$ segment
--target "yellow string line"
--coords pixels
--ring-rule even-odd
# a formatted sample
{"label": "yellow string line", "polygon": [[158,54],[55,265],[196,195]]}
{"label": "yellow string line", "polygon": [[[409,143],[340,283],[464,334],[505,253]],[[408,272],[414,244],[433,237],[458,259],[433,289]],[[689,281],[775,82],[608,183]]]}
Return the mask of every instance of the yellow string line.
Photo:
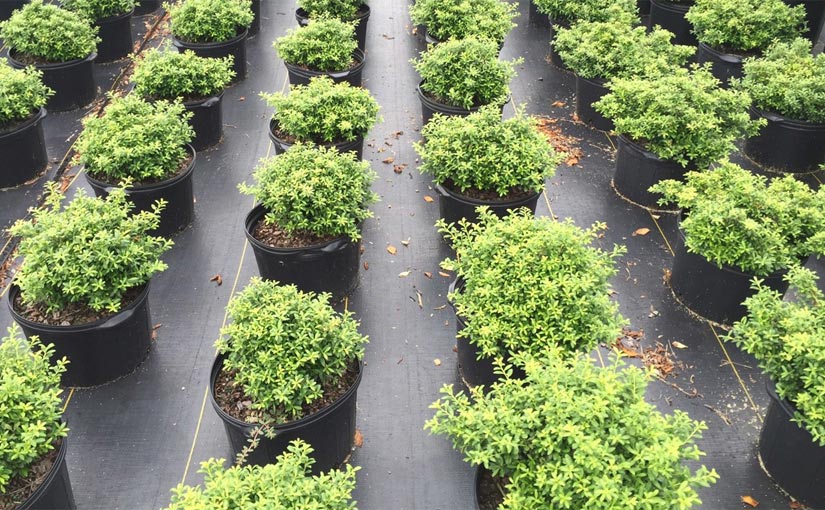
{"label": "yellow string line", "polygon": [[68,396],[67,397],[62,408],[62,409],[61,413],[65,413],[67,408],[68,408],[69,402],[70,402],[75,391],[75,387],[71,387],[69,390]]}
{"label": "yellow string line", "polygon": [[752,409],[760,422],[763,422],[763,418],[759,412],[757,407],[750,394],[734,363],[730,357],[723,343],[712,324],[708,323],[708,324],[722,351],[726,359],[741,387],[745,393]]}
{"label": "yellow string line", "polygon": [[652,212],[648,211],[652,220],[664,241],[669,252],[670,252],[671,256],[675,256],[675,253],[672,247],[664,233],[659,223],[655,217]]}
{"label": "yellow string line", "polygon": [[609,136],[607,132],[603,132],[603,133],[612,147],[614,151],[618,149],[617,148],[610,136]]}
{"label": "yellow string line", "polygon": [[550,215],[552,219],[556,219],[555,215],[550,204],[550,202],[546,192],[546,187],[542,192],[542,197],[543,195],[546,204],[550,213]]}

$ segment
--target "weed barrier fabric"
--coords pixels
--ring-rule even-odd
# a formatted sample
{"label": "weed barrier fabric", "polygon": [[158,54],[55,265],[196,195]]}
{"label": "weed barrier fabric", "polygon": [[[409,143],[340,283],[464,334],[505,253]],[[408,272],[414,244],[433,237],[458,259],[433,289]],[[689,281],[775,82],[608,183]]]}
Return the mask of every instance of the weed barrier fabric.
{"label": "weed barrier fabric", "polygon": [[[86,510],[155,510],[168,506],[171,488],[181,482],[200,484],[199,463],[211,457],[229,458],[231,453],[221,421],[206,401],[210,370],[228,299],[257,273],[253,255],[247,245],[242,223],[254,200],[236,191],[238,182],[249,181],[258,159],[275,153],[267,135],[271,111],[256,94],[287,89],[286,70],[271,48],[271,41],[295,25],[294,5],[263,1],[261,34],[248,42],[248,79],[227,89],[224,98],[224,141],[198,155],[194,223],[175,237],[175,246],[164,257],[170,268],[153,278],[150,302],[156,337],[147,359],[128,377],[96,389],[71,391],[65,418],[71,428],[67,461],[78,508]],[[420,105],[414,89],[420,79],[407,61],[425,48],[423,40],[413,36],[405,2],[373,2],[363,81],[382,106],[383,119],[365,140],[364,154],[380,177],[373,186],[382,201],[372,207],[376,217],[364,222],[360,285],[346,303],[370,338],[358,398],[357,425],[364,443],[354,451],[351,462],[360,468],[355,496],[360,510],[461,510],[473,508],[474,471],[442,436],[431,436],[422,428],[443,383],[458,385],[454,314],[446,302],[447,288],[452,278],[439,275],[439,262],[451,253],[433,226],[438,216],[437,194],[428,177],[419,175],[411,143],[420,138]],[[763,377],[751,357],[717,339],[723,332],[689,316],[673,299],[663,279],[673,260],[668,247],[676,242],[676,216],[651,214],[620,199],[610,187],[615,139],[572,121],[574,77],[547,64],[547,30],[529,24],[525,1],[516,27],[503,46],[502,58],[525,57],[512,84],[513,101],[504,111],[511,117],[514,105],[526,103],[528,112],[558,119],[545,124],[552,135],[582,149],[576,167],[561,166],[538,202],[537,214],[573,218],[583,228],[598,220],[608,223],[603,245],[626,244],[629,252],[617,262],[619,271],[613,282],[617,299],[634,332],[644,331],[642,339],[626,338],[623,344],[630,353],[663,345],[646,356],[670,376],[650,384],[648,400],[667,413],[680,408],[709,425],[699,445],[707,454],[702,462],[720,472],[720,482],[701,492],[703,510],[741,507],[741,496],[751,496],[767,509],[788,509],[789,503],[761,470],[756,459],[756,443],[768,401]],[[46,127],[50,157],[61,157],[78,128],[79,111]],[[4,223],[22,216],[39,194],[40,187],[18,192],[14,201],[0,194]],[[609,349],[599,348],[592,357],[607,361]],[[0,327],[12,324],[5,308],[0,314]],[[71,187],[86,186],[84,179],[76,179]],[[677,362],[672,369],[664,352]],[[97,72],[114,73],[116,65]],[[808,266],[820,269],[815,259]]]}

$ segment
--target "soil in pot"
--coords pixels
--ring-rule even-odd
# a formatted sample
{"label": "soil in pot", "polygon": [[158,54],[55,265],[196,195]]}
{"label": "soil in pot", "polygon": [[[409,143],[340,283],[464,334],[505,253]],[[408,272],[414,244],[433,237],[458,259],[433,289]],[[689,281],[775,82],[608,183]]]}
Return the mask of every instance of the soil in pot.
{"label": "soil in pot", "polygon": [[131,19],[134,11],[98,20],[94,24],[100,29],[98,33],[102,41],[98,44],[96,63],[105,63],[117,61],[122,59],[129,55],[133,50],[133,39],[131,29]]}
{"label": "soil in pot", "polygon": [[476,467],[474,489],[474,498],[476,510],[497,510],[504,500],[504,486],[507,480],[502,477],[493,476],[492,472],[483,467]]}
{"label": "soil in pot", "polygon": [[[31,466],[31,471],[28,478],[11,480],[4,495],[0,495],[0,508],[7,508],[17,510],[72,510],[76,508],[65,459],[67,447],[67,441],[64,437],[55,448]],[[15,506],[13,501],[23,501]],[[13,500],[8,496],[14,496]]]}
{"label": "soil in pot", "polygon": [[471,222],[477,221],[478,215],[475,208],[484,205],[488,206],[495,215],[502,217],[508,214],[510,210],[526,207],[535,213],[540,193],[528,190],[515,190],[505,197],[500,197],[494,192],[483,192],[476,190],[468,190],[464,193],[460,193],[452,189],[451,183],[446,183],[442,185],[437,183],[436,188],[439,194],[439,207],[440,217],[449,223],[456,223],[464,218]]}
{"label": "soil in pot", "polygon": [[825,162],[825,124],[817,124],[790,119],[779,114],[752,108],[752,117],[760,116],[767,120],[767,125],[763,126],[758,135],[747,139],[744,146],[744,152],[747,156],[760,165],[775,172],[804,173],[815,171]]}
{"label": "soil in pot", "polygon": [[685,19],[685,15],[693,3],[685,1],[676,3],[666,0],[650,0],[651,5],[650,12],[650,16],[648,20],[648,27],[651,28],[657,25],[673,33],[675,37],[671,40],[673,44],[692,46],[696,46],[698,42],[695,36],[692,32],[692,25]]}
{"label": "soil in pot", "polygon": [[260,442],[257,448],[249,453],[247,463],[251,465],[265,465],[273,462],[277,456],[285,451],[289,442],[300,437],[314,448],[312,456],[316,461],[311,470],[315,474],[340,467],[350,456],[355,434],[357,390],[361,380],[362,370],[361,364],[355,361],[338,382],[325,387],[325,395],[322,401],[306,406],[304,416],[296,420],[271,426],[275,433],[275,438],[270,438],[256,430],[256,425],[245,421],[250,411],[244,403],[251,401],[241,389],[234,387],[233,373],[223,370],[224,355],[219,355],[213,364],[210,380],[210,398],[213,407],[223,422],[234,456],[247,447],[250,437],[258,437]]}
{"label": "soil in pot", "polygon": [[661,195],[647,191],[649,187],[665,179],[683,180],[685,173],[694,168],[691,164],[686,168],[673,161],[663,159],[622,135],[618,139],[614,177],[612,183],[614,189],[619,196],[635,205],[654,211],[674,212],[678,209],[674,206],[660,206],[657,202]]}
{"label": "soil in pot", "polygon": [[3,163],[3,167],[0,173],[0,188],[8,188],[23,184],[33,179],[39,175],[47,168],[48,160],[44,138],[42,121],[46,114],[46,110],[42,108],[26,120],[0,129],[0,159]]}
{"label": "soil in pot", "polygon": [[[281,131],[275,119],[270,119],[269,132],[269,136],[274,145],[276,154],[282,154],[297,142],[296,138]],[[351,141],[315,144],[327,148],[332,147],[336,148],[339,152],[354,152],[358,160],[362,159],[363,145],[363,135]]]}
{"label": "soil in pot", "polygon": [[350,68],[342,71],[332,72],[319,71],[285,62],[291,86],[302,85],[308,85],[311,79],[318,76],[327,76],[331,78],[334,83],[346,82],[353,86],[358,87],[362,86],[362,73],[366,57],[362,49],[356,49],[353,54],[353,59]]}
{"label": "soil in pot", "polygon": [[[358,47],[361,51],[365,50],[366,36],[368,23],[371,11],[369,6],[366,4],[362,4],[357,11],[355,20],[356,22],[355,31]],[[304,9],[298,8],[295,13],[296,19],[300,26],[306,26],[309,22],[309,18],[308,14]]]}
{"label": "soil in pot", "polygon": [[600,99],[609,92],[605,85],[605,80],[599,79],[587,79],[576,76],[576,114],[580,120],[589,124],[595,128],[604,131],[612,131],[615,127],[613,121],[605,117],[593,108],[592,104]]}
{"label": "soil in pot", "polygon": [[728,88],[730,79],[740,79],[743,75],[743,62],[744,56],[725,51],[721,51],[699,42],[696,57],[697,62],[701,64],[711,62],[711,71],[714,76],[719,79],[723,88]]}
{"label": "soil in pot", "polygon": [[[438,98],[422,89],[423,81],[416,88],[417,94],[421,103],[422,116],[423,124],[428,123],[436,112],[446,116],[458,116],[465,117],[475,112],[484,105],[478,105],[466,108],[449,105],[443,102]],[[505,104],[510,103],[510,96],[501,105],[502,113]]]}
{"label": "soil in pot", "polygon": [[42,83],[55,91],[46,104],[46,108],[51,111],[68,111],[86,106],[95,99],[97,92],[97,87],[95,83],[93,63],[96,57],[96,53],[91,54],[85,58],[61,63],[45,63],[10,51],[9,56],[9,64],[16,69],[22,69],[32,64],[43,73]]}
{"label": "soil in pot", "polygon": [[245,29],[238,32],[237,36],[229,40],[215,43],[197,43],[184,41],[177,38],[173,34],[172,43],[181,53],[188,49],[193,51],[197,55],[203,57],[222,58],[230,55],[234,56],[233,69],[235,73],[232,83],[236,83],[245,79],[247,72],[247,67],[246,56],[248,31]]}
{"label": "soil in pot", "polygon": [[185,102],[184,105],[186,110],[193,113],[193,116],[189,119],[189,123],[195,131],[195,136],[191,143],[192,147],[197,151],[203,150],[219,143],[223,135],[222,112],[222,98],[224,93],[223,90],[220,94],[211,97],[193,100]]}

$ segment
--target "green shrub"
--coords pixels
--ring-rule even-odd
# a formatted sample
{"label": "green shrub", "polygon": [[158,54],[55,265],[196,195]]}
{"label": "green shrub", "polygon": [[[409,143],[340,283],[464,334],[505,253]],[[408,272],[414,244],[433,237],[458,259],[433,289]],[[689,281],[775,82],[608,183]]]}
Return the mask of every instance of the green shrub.
{"label": "green shrub", "polygon": [[194,138],[194,131],[187,121],[193,114],[186,111],[182,103],[172,103],[165,101],[150,103],[135,94],[119,98],[113,98],[101,117],[88,117],[84,122],[84,129],[78,138],[75,147],[79,155],[79,161],[87,166],[89,174],[106,182],[120,185],[127,180],[137,182],[162,180],[173,176],[181,169],[181,165],[189,154],[186,145]]}
{"label": "green shrub", "polygon": [[62,0],[61,4],[64,8],[78,13],[92,21],[103,19],[128,13],[132,11],[135,7],[135,0]]}
{"label": "green shrub", "polygon": [[171,504],[166,510],[195,510],[267,508],[274,509],[297,509],[355,510],[355,503],[350,499],[356,484],[356,472],[359,468],[348,464],[342,469],[334,469],[320,475],[310,476],[310,470],[315,461],[310,455],[313,451],[312,447],[299,439],[295,439],[287,447],[287,451],[279,455],[274,463],[261,466],[234,466],[225,470],[222,459],[211,459],[202,463],[199,472],[204,475],[204,487],[192,487],[180,484],[174,489]]}
{"label": "green shrub", "polygon": [[523,60],[519,59],[508,62],[498,60],[498,49],[494,42],[484,39],[467,38],[459,40],[450,40],[439,44],[422,53],[419,59],[411,61],[423,80],[422,89],[444,104],[465,108],[490,104],[501,104],[506,101],[509,94],[509,81],[515,74],[514,66]]}
{"label": "green shrub", "polygon": [[277,39],[273,44],[280,58],[289,64],[301,66],[320,71],[341,71],[351,68],[353,61],[353,53],[357,48],[354,24],[336,19],[313,19],[305,26],[288,30],[286,35]]}
{"label": "green shrub", "polygon": [[588,22],[584,21],[576,23],[570,29],[558,28],[553,44],[566,66],[575,72],[580,78],[609,80],[615,78],[630,78],[668,74],[673,67],[683,66],[695,51],[694,47],[671,44],[672,33],[657,26],[650,33],[643,27],[635,27],[623,21],[608,21]]}
{"label": "green shrub", "polygon": [[446,435],[471,464],[483,466],[495,475],[505,477],[504,500],[498,510],[571,510],[594,509],[629,510],[688,510],[701,503],[695,490],[713,483],[719,478],[715,471],[694,464],[703,454],[695,444],[706,426],[678,410],[666,416],[644,400],[648,378],[640,369],[617,362],[599,369],[584,355],[567,362],[554,358],[539,361],[529,360],[525,363],[526,380],[507,378],[495,384],[486,396],[480,388],[473,388],[470,397],[462,393],[455,394],[450,384],[441,389],[442,397],[432,405],[436,415],[424,425],[433,433]]}
{"label": "green shrub", "polygon": [[311,79],[309,84],[292,87],[288,95],[278,93],[261,95],[275,110],[273,117],[281,131],[301,141],[321,144],[354,140],[365,135],[378,120],[379,105],[367,89],[352,86],[346,82],[335,84],[329,77],[322,76]]}
{"label": "green shrub", "polygon": [[736,53],[758,52],[765,49],[775,40],[792,40],[800,35],[805,26],[805,7],[801,5],[791,7],[782,0],[697,0],[686,15],[698,40],[713,48]]}
{"label": "green shrub", "polygon": [[464,283],[464,287],[450,295],[458,315],[464,318],[466,327],[458,334],[477,346],[481,357],[503,357],[522,352],[543,355],[550,349],[560,348],[568,352],[592,350],[599,342],[610,342],[619,336],[624,320],[618,313],[618,305],[610,299],[609,279],[617,273],[613,261],[625,252],[624,247],[614,246],[610,252],[590,246],[606,227],[602,224],[595,224],[588,230],[580,230],[569,220],[560,223],[548,217],[535,218],[530,210],[522,209],[501,219],[485,208],[479,208],[479,221],[475,224],[463,222],[458,225],[446,225],[442,219],[437,225],[456,252],[456,258],[443,261],[442,266],[457,273]]}
{"label": "green shrub", "polygon": [[187,42],[198,43],[227,41],[235,37],[244,29],[248,28],[254,19],[254,14],[251,7],[251,0],[181,0],[175,3],[168,2],[163,5],[169,14],[171,32],[178,38]]}
{"label": "green shrub", "polygon": [[73,303],[85,305],[96,311],[107,310],[114,313],[120,310],[123,298],[128,290],[147,283],[153,274],[168,267],[158,257],[174,244],[166,239],[146,235],[148,231],[158,227],[162,204],[157,205],[154,210],[132,213],[133,204],[127,200],[124,190],[116,187],[105,199],[89,198],[81,188],[73,200],[61,211],[60,206],[64,198],[56,184],[50,184],[47,189],[44,207],[33,210],[31,221],[20,220],[10,228],[11,235],[19,236],[18,254],[25,259],[15,278],[15,283],[20,287],[23,304],[44,306],[48,312],[64,309]]}
{"label": "green shrub", "polygon": [[30,66],[22,70],[14,69],[8,66],[6,58],[0,58],[0,126],[6,125],[26,119],[45,105],[48,99],[55,92],[42,83],[42,72]]}
{"label": "green shrub", "polygon": [[235,75],[233,68],[234,57],[230,55],[224,58],[207,58],[198,56],[190,50],[180,53],[166,45],[163,49],[150,49],[136,62],[132,79],[135,84],[134,92],[146,98],[159,99],[172,99],[181,98],[186,101],[217,95],[229,84]]}
{"label": "green shrub", "polygon": [[793,420],[810,432],[814,440],[821,446],[825,446],[825,380],[822,376],[825,371],[825,296],[817,286],[815,273],[802,267],[793,267],[785,277],[796,299],[785,302],[781,294],[764,285],[758,280],[754,280],[753,288],[757,292],[743,303],[748,310],[747,316],[735,324],[728,338],[756,358],[760,366],[776,385],[776,392],[779,397],[792,403],[796,408]]}
{"label": "green shrub", "polygon": [[571,22],[582,21],[607,21],[619,18],[630,22],[639,18],[637,0],[533,0],[538,11],[546,14],[553,19]]}
{"label": "green shrub", "polygon": [[778,43],[770,47],[762,58],[746,59],[744,63],[744,77],[741,81],[741,87],[749,93],[753,99],[754,105],[763,110],[771,111],[797,120],[818,123],[825,123],[825,55],[819,54],[815,57],[811,55],[811,44],[808,40],[800,38],[790,43]]}
{"label": "green shrub", "polygon": [[421,159],[419,171],[433,175],[434,181],[439,184],[449,183],[455,191],[464,192],[470,189],[485,191],[494,191],[500,196],[504,196],[514,190],[525,190],[540,191],[544,186],[544,179],[553,175],[556,167],[563,158],[563,153],[556,152],[545,136],[538,130],[535,118],[524,115],[523,110],[519,109],[514,117],[502,121],[500,109],[495,106],[486,106],[466,117],[436,115],[422,130],[423,142],[413,143]]}
{"label": "green shrub", "polygon": [[358,324],[349,311],[339,315],[328,303],[329,295],[300,291],[293,285],[283,285],[273,281],[265,281],[255,277],[244,290],[232,299],[227,308],[231,322],[223,328],[217,346],[221,354],[225,354],[224,369],[235,371],[234,380],[251,400],[250,409],[257,411],[257,423],[279,423],[299,418],[304,414],[303,407],[323,397],[325,384],[339,380],[355,360],[362,359],[367,338],[357,331]]}
{"label": "green shrub", "polygon": [[450,39],[462,39],[470,37],[491,39],[496,45],[502,44],[505,38],[512,28],[516,26],[512,19],[517,15],[518,4],[499,0],[418,0],[410,8],[411,19],[414,24],[426,26],[428,34],[442,41]]}
{"label": "green shrub", "polygon": [[42,0],[33,0],[0,24],[0,35],[16,59],[22,59],[33,62],[64,62],[85,58],[96,51],[97,43],[101,40],[96,36],[97,28],[92,25],[90,21],[77,14],[52,4],[44,4]]}
{"label": "green shrub", "polygon": [[749,113],[750,97],[742,91],[722,89],[707,67],[694,66],[689,70],[676,67],[668,74],[653,79],[644,77],[612,80],[608,85],[611,92],[594,104],[595,108],[614,122],[616,132],[645,145],[647,149],[662,158],[677,162],[683,166],[693,163],[701,168],[725,156],[735,149],[734,142],[743,135],[754,135],[765,120],[751,121]]}
{"label": "green shrub", "polygon": [[361,0],[297,0],[297,6],[305,10],[310,18],[323,17],[330,17],[342,20],[351,20],[355,19],[361,6],[366,4]]}
{"label": "green shrub", "polygon": [[253,175],[257,182],[255,186],[239,185],[240,190],[244,193],[253,195],[267,210],[266,221],[277,226],[289,234],[310,234],[321,237],[336,236],[346,236],[353,240],[360,239],[360,223],[373,215],[367,207],[379,198],[369,188],[377,176],[371,169],[368,162],[356,160],[352,152],[339,153],[335,148],[315,147],[298,142],[283,154],[262,161]]}
{"label": "green shrub", "polygon": [[649,189],[664,196],[659,203],[674,203],[690,213],[682,222],[688,251],[699,254],[715,264],[735,266],[749,273],[764,276],[777,270],[799,264],[801,259],[810,255],[825,254],[825,189],[814,192],[805,184],[790,176],[770,181],[765,177],[754,174],[730,162],[724,162],[712,171],[686,173],[686,182],[664,180]]}
{"label": "green shrub", "polygon": [[[54,350],[53,345],[42,345],[36,336],[28,342],[19,336],[19,331],[16,326],[8,329],[8,335],[0,341],[0,421],[3,431],[0,435],[0,503],[6,503],[7,487],[12,480],[29,476],[32,465],[55,448],[56,442],[67,435],[68,430],[65,424],[61,423],[62,407],[59,384],[67,362],[65,358],[52,365],[50,359]],[[11,506],[3,508],[17,508],[18,501],[10,501]]]}

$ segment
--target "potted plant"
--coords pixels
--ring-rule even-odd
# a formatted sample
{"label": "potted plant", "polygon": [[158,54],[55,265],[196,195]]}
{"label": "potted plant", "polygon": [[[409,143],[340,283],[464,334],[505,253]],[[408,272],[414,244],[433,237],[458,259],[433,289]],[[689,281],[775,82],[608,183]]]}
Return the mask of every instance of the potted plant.
{"label": "potted plant", "polygon": [[379,119],[379,106],[368,90],[352,86],[348,83],[334,83],[329,77],[317,77],[310,80],[309,85],[293,87],[287,95],[281,93],[261,94],[268,104],[275,108],[269,127],[270,137],[274,144],[277,155],[282,153],[298,142],[312,143],[321,146],[333,147],[342,152],[352,151],[361,160],[364,137]]}
{"label": "potted plant", "polygon": [[821,489],[821,466],[825,464],[825,380],[821,353],[825,347],[825,296],[817,286],[817,275],[806,268],[794,267],[785,277],[795,296],[793,300],[784,300],[781,294],[759,280],[752,283],[755,294],[746,300],[747,315],[735,324],[728,338],[753,356],[772,382],[767,388],[771,401],[764,420],[758,446],[760,463],[775,482],[794,498],[813,508],[822,508],[825,504],[825,496]]}
{"label": "potted plant", "polygon": [[365,53],[357,47],[353,25],[333,18],[312,20],[305,26],[288,30],[287,35],[277,39],[273,44],[279,56],[283,59],[288,71],[291,86],[308,84],[311,78],[319,76],[327,76],[337,83],[344,81],[356,87],[361,87],[363,65],[365,64]]}
{"label": "potted plant", "polygon": [[62,0],[62,7],[71,11],[76,12],[91,21],[97,28],[101,40],[97,48],[96,63],[106,63],[122,59],[133,52],[133,41],[131,29],[131,20],[135,7],[135,0]]}
{"label": "potted plant", "polygon": [[645,400],[645,392],[650,376],[638,368],[616,361],[603,368],[597,367],[589,357],[582,355],[566,360],[557,357],[525,360],[526,379],[507,378],[495,384],[486,395],[477,388],[469,394],[454,392],[451,385],[443,386],[441,398],[431,405],[436,414],[424,426],[432,433],[447,436],[470,464],[478,466],[476,507],[515,510],[632,508],[636,510],[691,509],[701,504],[696,490],[709,486],[719,478],[716,472],[696,463],[704,454],[696,445],[707,425],[691,419],[683,410],[665,414]]}
{"label": "potted plant", "polygon": [[371,169],[368,162],[357,160],[351,152],[340,153],[334,148],[315,147],[299,142],[287,152],[261,162],[253,175],[258,184],[251,186],[242,183],[239,188],[244,193],[253,195],[259,204],[247,216],[245,222],[246,236],[252,246],[261,276],[267,279],[296,284],[302,291],[331,292],[337,302],[354,289],[358,281],[360,224],[373,215],[367,208],[379,198],[369,188],[377,176]]}
{"label": "potted plant", "polygon": [[799,36],[804,27],[805,11],[803,6],[797,6],[792,8],[781,0],[697,0],[687,13],[686,18],[693,26],[693,30],[699,42],[698,46],[697,59],[698,63],[711,62],[713,74],[726,86],[731,78],[741,78],[743,58],[758,55],[775,41],[789,41]]}
{"label": "potted plant", "polygon": [[290,442],[300,437],[315,449],[313,473],[339,468],[350,455],[355,433],[357,389],[362,375],[362,359],[367,338],[357,331],[358,324],[349,312],[337,313],[328,302],[329,294],[304,293],[294,286],[253,278],[249,285],[231,301],[227,308],[230,321],[222,330],[217,346],[219,352],[211,371],[210,394],[213,407],[222,420],[234,452],[253,465],[270,464],[287,449]]}
{"label": "potted plant", "polygon": [[187,120],[188,116],[182,104],[159,101],[149,103],[135,94],[113,99],[101,117],[89,117],[84,122],[84,128],[75,144],[79,162],[85,165],[85,176],[97,196],[106,196],[112,188],[126,186],[128,199],[135,204],[135,211],[152,211],[160,199],[166,206],[160,215],[160,224],[150,232],[155,235],[169,236],[190,224],[194,215],[193,176],[196,154],[189,144],[194,134]]}
{"label": "potted plant", "polygon": [[615,123],[615,132],[619,135],[613,186],[619,195],[637,205],[650,208],[656,207],[658,196],[648,191],[649,187],[663,179],[681,179],[686,169],[705,168],[712,162],[722,158],[735,149],[734,142],[742,136],[755,133],[762,122],[751,120],[748,112],[750,97],[744,92],[719,88],[719,80],[713,76],[707,67],[694,66],[690,69],[675,68],[669,73],[653,78],[615,78],[607,85],[611,92],[593,105],[596,109]]}
{"label": "potted plant", "polygon": [[9,61],[12,66],[19,69],[32,65],[42,72],[44,84],[55,92],[46,105],[48,109],[56,111],[72,110],[89,104],[95,97],[97,92],[93,70],[93,62],[96,56],[95,51],[99,39],[96,35],[96,30],[89,21],[77,14],[39,0],[33,0],[4,22],[0,23],[0,35],[9,49]]}
{"label": "potted plant", "polygon": [[502,121],[498,106],[483,106],[476,112],[466,117],[436,115],[422,128],[423,141],[412,144],[421,159],[419,171],[431,175],[440,195],[439,204],[441,218],[451,224],[465,217],[472,221],[476,216],[476,207],[487,204],[495,214],[504,215],[508,210],[525,206],[534,212],[546,178],[551,177],[564,154],[557,152],[538,128],[535,118],[525,115],[522,108],[518,108],[514,117]]}
{"label": "potted plant", "polygon": [[691,24],[687,21],[686,16],[689,9],[695,2],[695,0],[650,0],[651,4],[650,13],[647,26],[652,29],[653,27],[658,26],[673,33],[675,44],[691,46],[696,46],[698,42],[692,30]]}
{"label": "potted plant", "polygon": [[65,461],[68,427],[61,421],[62,403],[59,386],[61,374],[66,370],[67,361],[63,359],[51,363],[54,351],[53,345],[43,345],[36,336],[27,341],[19,336],[18,327],[12,327],[0,342],[0,400],[4,403],[0,408],[0,421],[3,425],[3,446],[0,450],[0,506],[10,509],[25,508],[75,508],[72,490]]}
{"label": "potted plant", "polygon": [[730,162],[723,162],[710,172],[688,172],[684,183],[672,180],[663,181],[650,189],[662,196],[661,202],[674,202],[688,214],[681,220],[680,240],[675,247],[675,257],[669,283],[677,299],[698,315],[721,324],[731,324],[745,314],[743,302],[752,292],[750,282],[755,275],[767,286],[783,293],[788,288],[782,277],[787,269],[799,264],[811,255],[825,254],[825,190],[814,192],[805,184],[790,176],[770,181],[764,176],[756,175]]}
{"label": "potted plant", "polygon": [[432,47],[421,54],[419,59],[411,61],[422,79],[417,88],[418,95],[421,102],[423,120],[425,125],[436,112],[446,115],[466,116],[485,105],[496,105],[502,107],[509,99],[509,82],[516,74],[514,68],[523,59],[517,59],[508,62],[498,60],[498,51],[494,43],[487,39],[470,38],[450,40]]}
{"label": "potted plant", "polygon": [[357,46],[360,50],[365,51],[367,28],[371,8],[362,0],[298,0],[295,17],[299,24],[303,26],[309,23],[309,19],[320,18],[334,18],[348,22],[354,22]]}
{"label": "potted plant", "polygon": [[171,504],[164,510],[196,510],[206,508],[315,508],[329,510],[355,510],[352,493],[356,485],[356,473],[359,468],[348,465],[342,470],[334,469],[319,475],[310,475],[310,469],[315,462],[311,456],[314,449],[304,441],[297,439],[289,443],[285,451],[278,456],[273,463],[265,466],[235,466],[225,469],[223,459],[211,459],[202,463],[199,472],[204,475],[204,488],[179,485],[174,489]]}
{"label": "potted plant", "polygon": [[481,208],[477,225],[463,221],[457,225],[448,225],[441,219],[437,225],[455,251],[455,258],[443,261],[441,266],[456,273],[457,279],[448,296],[456,312],[459,371],[467,386],[489,385],[497,378],[492,366],[497,358],[506,363],[520,352],[542,357],[550,351],[567,353],[588,352],[602,342],[610,343],[619,336],[624,320],[618,313],[618,305],[610,299],[610,279],[617,273],[613,261],[625,252],[623,247],[615,246],[608,251],[591,246],[605,228],[605,224],[595,224],[588,230],[578,229],[570,220],[558,222],[549,217],[536,218],[527,210],[521,209],[504,218],[496,217],[489,209]]}
{"label": "potted plant", "polygon": [[462,39],[467,37],[486,38],[491,40],[500,48],[511,29],[517,25],[512,21],[517,14],[518,3],[510,3],[500,0],[453,0],[446,2],[442,0],[418,0],[410,8],[410,14],[413,24],[425,26],[427,42],[436,43],[450,39]]}
{"label": "potted plant", "polygon": [[229,56],[222,58],[208,58],[200,57],[188,50],[181,53],[172,51],[167,44],[163,49],[151,49],[144,52],[142,57],[136,61],[132,77],[135,87],[133,92],[149,100],[182,100],[186,111],[193,113],[189,121],[194,131],[194,138],[191,143],[197,152],[220,142],[223,131],[222,100],[225,87],[230,83],[234,75],[232,68],[233,57]]}
{"label": "potted plant", "polygon": [[613,123],[594,109],[591,105],[608,93],[606,82],[615,78],[633,78],[666,74],[674,67],[683,66],[694,53],[696,48],[671,44],[673,34],[658,27],[648,32],[644,27],[635,27],[620,18],[608,21],[580,21],[568,29],[561,28],[556,35],[553,45],[565,63],[576,75],[576,113],[579,119],[607,132],[613,129]]}
{"label": "potted plant", "polygon": [[20,220],[11,227],[10,234],[19,237],[18,254],[24,258],[10,289],[8,303],[12,317],[20,324],[27,337],[34,335],[55,346],[54,359],[66,358],[72,363],[61,379],[64,385],[85,387],[102,384],[129,374],[147,355],[151,343],[152,327],[148,306],[149,280],[153,274],[167,267],[158,257],[172,246],[172,241],[145,234],[158,226],[160,205],[155,210],[132,214],[132,206],[122,188],[116,188],[104,199],[87,197],[83,189],[79,190],[72,201],[61,210],[62,195],[56,183],[48,183],[44,207],[33,210],[31,220]]}
{"label": "potted plant", "polygon": [[763,57],[747,59],[744,64],[744,77],[740,85],[753,98],[753,113],[765,120],[766,124],[758,134],[747,139],[744,148],[745,154],[758,163],[774,171],[787,172],[815,172],[825,160],[825,61],[824,55],[811,56],[811,43],[803,39],[798,39],[790,43],[777,43],[768,50]]}
{"label": "potted plant", "polygon": [[168,11],[173,44],[181,52],[191,49],[197,56],[221,58],[232,55],[235,81],[243,80],[247,73],[246,50],[248,30],[254,19],[250,0],[180,0],[176,3],[168,3],[164,5]]}
{"label": "potted plant", "polygon": [[23,69],[15,69],[6,65],[6,59],[0,59],[0,161],[4,162],[3,169],[0,173],[0,189],[17,186],[33,179],[47,167],[48,161],[42,125],[42,120],[47,114],[43,107],[54,92],[42,83],[42,72],[30,66]]}

